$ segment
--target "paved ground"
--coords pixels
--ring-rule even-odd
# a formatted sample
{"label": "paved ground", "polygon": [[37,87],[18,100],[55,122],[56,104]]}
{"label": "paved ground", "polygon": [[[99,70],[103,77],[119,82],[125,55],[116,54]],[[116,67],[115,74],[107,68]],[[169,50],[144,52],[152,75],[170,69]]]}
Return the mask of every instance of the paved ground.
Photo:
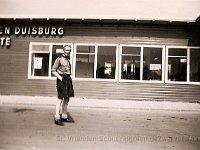
{"label": "paved ground", "polygon": [[73,123],[67,123],[62,127],[54,125],[53,121],[54,107],[52,106],[25,105],[1,104],[0,107],[0,149],[28,150],[53,150],[62,149],[60,150],[69,149],[73,150],[104,149],[124,149],[153,150],[200,150],[200,112],[190,111],[163,111],[159,110],[117,109],[78,108],[70,107],[70,114],[75,122]]}
{"label": "paved ground", "polygon": [[[178,111],[187,111],[200,112],[200,104],[198,103],[175,102],[165,101],[151,101],[153,100],[146,101],[120,100],[92,99],[87,99],[86,97],[80,98],[75,97],[70,99],[70,105],[71,107],[80,108],[103,108],[120,109],[149,110],[157,110]],[[56,97],[28,96],[16,96],[0,95],[0,104],[6,104],[13,105],[11,104],[26,105],[37,105],[42,106],[40,105],[49,106],[54,106],[56,102],[57,98]]]}

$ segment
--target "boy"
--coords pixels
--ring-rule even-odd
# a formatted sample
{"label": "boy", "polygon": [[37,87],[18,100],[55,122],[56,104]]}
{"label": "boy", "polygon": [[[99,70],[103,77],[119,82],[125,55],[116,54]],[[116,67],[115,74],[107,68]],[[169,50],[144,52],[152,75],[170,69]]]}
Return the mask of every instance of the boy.
{"label": "boy", "polygon": [[62,55],[58,57],[55,61],[53,66],[52,67],[52,74],[54,74],[57,78],[56,86],[57,88],[57,93],[58,99],[56,105],[56,110],[54,118],[54,122],[56,125],[60,125],[62,126],[64,125],[63,122],[67,122],[69,120],[67,114],[67,110],[69,99],[70,97],[74,97],[74,91],[71,76],[70,78],[71,72],[70,58],[71,46],[69,45],[65,45],[64,44],[63,49],[64,47]]}

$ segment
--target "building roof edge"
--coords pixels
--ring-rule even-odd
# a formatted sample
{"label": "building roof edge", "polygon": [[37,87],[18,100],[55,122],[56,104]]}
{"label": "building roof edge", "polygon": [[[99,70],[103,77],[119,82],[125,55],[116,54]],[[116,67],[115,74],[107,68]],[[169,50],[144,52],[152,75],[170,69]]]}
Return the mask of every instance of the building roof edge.
{"label": "building roof edge", "polygon": [[186,22],[188,23],[193,22],[197,22],[195,21],[200,20],[200,17],[197,17],[199,18],[195,20],[191,19],[169,19],[165,18],[167,19],[161,18],[133,18],[135,17],[131,18],[124,18],[108,17],[96,18],[84,17],[80,18],[82,17],[71,17],[55,16],[46,16],[48,15],[42,16],[38,16],[28,15],[30,16],[24,15],[17,16],[13,15],[1,15],[0,13],[0,19],[11,19],[13,20],[20,19],[18,20],[22,19],[26,19],[30,20],[35,19],[43,19],[47,20],[52,19],[71,20],[114,20],[121,21],[119,20],[136,21],[153,21],[151,22],[155,21],[159,21],[163,22],[161,21],[170,22]]}

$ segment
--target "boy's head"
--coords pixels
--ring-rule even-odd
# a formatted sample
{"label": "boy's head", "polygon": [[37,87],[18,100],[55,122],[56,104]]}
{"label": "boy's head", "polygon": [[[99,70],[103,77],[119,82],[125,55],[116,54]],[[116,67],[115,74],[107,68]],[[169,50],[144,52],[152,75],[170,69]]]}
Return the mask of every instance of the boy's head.
{"label": "boy's head", "polygon": [[71,51],[71,45],[63,45],[63,51],[65,56],[69,56]]}

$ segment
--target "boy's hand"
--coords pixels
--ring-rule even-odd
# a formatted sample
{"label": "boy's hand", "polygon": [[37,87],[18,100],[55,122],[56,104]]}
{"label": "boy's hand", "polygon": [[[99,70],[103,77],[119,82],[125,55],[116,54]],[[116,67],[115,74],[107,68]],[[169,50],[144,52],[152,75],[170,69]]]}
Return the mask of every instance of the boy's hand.
{"label": "boy's hand", "polygon": [[62,77],[60,75],[59,80],[63,81],[62,80]]}

